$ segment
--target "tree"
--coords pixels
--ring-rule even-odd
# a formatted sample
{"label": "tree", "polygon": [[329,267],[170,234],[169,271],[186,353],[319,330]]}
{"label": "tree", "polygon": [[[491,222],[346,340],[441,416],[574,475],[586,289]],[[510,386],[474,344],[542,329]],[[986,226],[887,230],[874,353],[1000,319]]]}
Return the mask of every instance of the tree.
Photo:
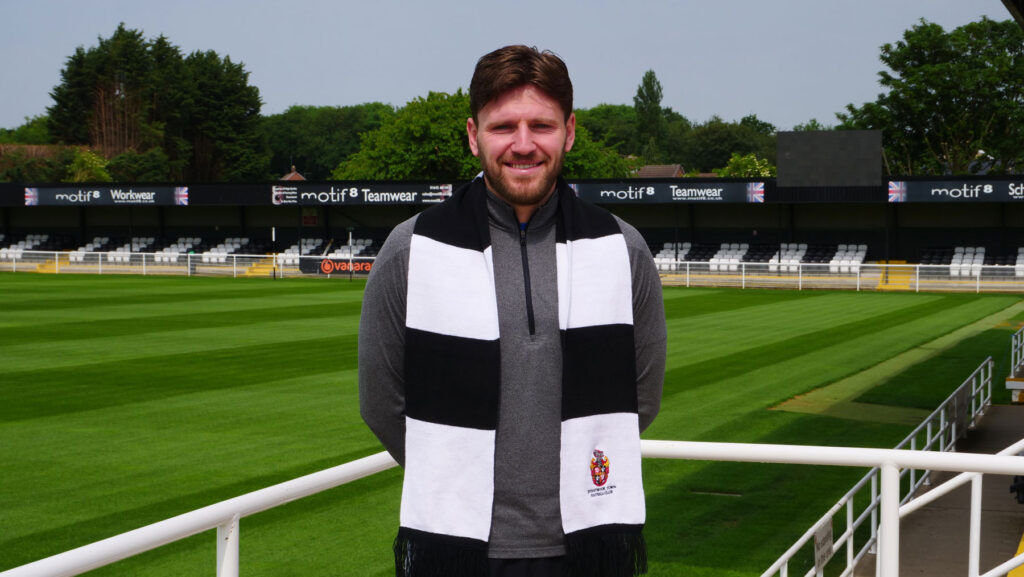
{"label": "tree", "polygon": [[48,127],[48,118],[44,114],[30,118],[26,116],[24,124],[13,129],[0,129],[0,144],[13,144],[44,145],[52,143]]}
{"label": "tree", "polygon": [[776,167],[772,165],[766,160],[758,159],[754,153],[743,155],[734,153],[725,167],[716,169],[714,172],[720,177],[741,177],[745,178],[768,177],[772,177],[776,176]]}
{"label": "tree", "polygon": [[257,88],[248,84],[249,74],[240,63],[233,63],[229,57],[222,58],[214,51],[196,51],[184,59],[189,80],[191,105],[184,136],[192,148],[192,156],[186,178],[195,181],[230,181],[261,180],[270,176],[267,172],[269,151],[260,128],[260,115],[261,99]]}
{"label": "tree", "polygon": [[563,168],[563,176],[567,178],[629,178],[634,171],[635,167],[614,149],[592,139],[588,130],[584,127],[577,125],[575,138],[573,147],[566,156]]}
{"label": "tree", "polygon": [[326,179],[337,166],[359,150],[361,134],[380,127],[384,119],[395,114],[394,107],[381,103],[367,103],[354,106],[338,107],[292,106],[283,113],[264,117],[262,129],[266,136],[271,152],[271,171],[275,174],[285,174],[294,165],[308,179]]}
{"label": "tree", "polygon": [[653,164],[661,161],[660,145],[665,135],[665,121],[661,104],[663,93],[661,84],[653,70],[648,70],[644,75],[634,97],[634,108],[636,113],[637,127],[637,136],[641,144],[640,154]]}
{"label": "tree", "polygon": [[635,107],[625,105],[601,104],[589,109],[580,109],[576,111],[577,127],[584,126],[593,140],[600,142],[622,154],[637,154],[639,149],[637,132],[638,122]]}
{"label": "tree", "polygon": [[111,160],[111,168],[119,178],[133,178],[141,173],[156,180],[235,180],[267,177],[267,152],[258,128],[260,101],[258,89],[248,85],[248,74],[242,66],[211,52],[196,52],[187,58],[163,36],[149,42],[140,31],[128,29],[122,23],[109,39],[100,38],[97,46],[87,49],[79,47],[61,70],[61,82],[51,93],[54,103],[48,110],[48,129],[55,142],[72,145],[85,145]]}
{"label": "tree", "polygon": [[[984,170],[992,172],[1011,172],[1024,166],[1024,91],[1024,31],[1012,20],[997,22],[984,17],[979,21],[965,25],[947,33],[941,26],[924,20],[905,32],[901,41],[881,46],[881,60],[889,69],[879,72],[880,84],[889,91],[857,108],[851,104],[846,107],[847,112],[838,114],[840,128],[881,130],[890,171],[902,174],[962,174]],[[991,159],[984,163],[977,160],[982,154]]]}
{"label": "tree", "polygon": [[379,128],[363,134],[360,149],[337,167],[332,176],[337,179],[436,180],[468,180],[479,171],[479,164],[470,152],[466,135],[466,120],[470,114],[468,95],[460,89],[453,94],[432,91],[425,97],[418,97],[384,120]]}
{"label": "tree", "polygon": [[767,133],[770,124],[761,122],[754,116],[749,116],[737,123],[727,122],[716,116],[704,123],[693,128],[686,143],[683,165],[690,171],[707,172],[726,165],[734,154],[744,155],[753,154],[773,164],[775,157],[775,138],[773,133]]}
{"label": "tree", "polygon": [[106,168],[107,162],[103,157],[85,148],[73,148],[73,158],[67,169],[67,174],[62,182],[111,182],[111,177]]}
{"label": "tree", "polygon": [[811,118],[808,122],[796,125],[793,127],[793,131],[822,131],[833,130],[833,127],[823,125],[815,118]]}

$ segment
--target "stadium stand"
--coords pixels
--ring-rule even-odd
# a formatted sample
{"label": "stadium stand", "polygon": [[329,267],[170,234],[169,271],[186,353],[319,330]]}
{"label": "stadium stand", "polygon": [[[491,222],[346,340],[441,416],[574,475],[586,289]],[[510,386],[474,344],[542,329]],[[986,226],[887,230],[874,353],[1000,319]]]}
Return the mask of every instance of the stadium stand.
{"label": "stadium stand", "polygon": [[222,242],[202,252],[201,259],[203,263],[227,263],[227,256],[239,253],[243,247],[247,247],[250,243],[250,239],[246,237],[228,237]]}
{"label": "stadium stand", "polygon": [[860,265],[864,262],[867,252],[867,246],[863,244],[839,244],[828,263],[829,267],[829,272],[842,274],[851,273],[856,273]]}
{"label": "stadium stand", "polygon": [[24,251],[41,250],[50,250],[48,247],[49,235],[45,234],[29,234],[24,239],[4,248],[0,248],[0,260],[7,259],[13,260],[22,258]]}
{"label": "stadium stand", "polygon": [[201,239],[197,237],[179,237],[176,241],[165,247],[156,251],[155,262],[160,263],[177,263],[181,255],[194,252],[194,248],[201,244]]}

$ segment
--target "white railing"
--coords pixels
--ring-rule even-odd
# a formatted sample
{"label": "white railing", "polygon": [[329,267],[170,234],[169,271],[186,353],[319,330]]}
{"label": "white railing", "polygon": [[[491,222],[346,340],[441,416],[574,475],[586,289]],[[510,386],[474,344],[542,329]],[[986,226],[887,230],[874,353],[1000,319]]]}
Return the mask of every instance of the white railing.
{"label": "white railing", "polygon": [[397,463],[386,453],[382,452],[328,469],[250,493],[50,557],[0,573],[4,577],[49,577],[77,575],[208,530],[217,528],[217,577],[237,576],[239,557],[239,522],[241,518],[395,467]]}
{"label": "white railing", "polygon": [[1011,363],[1008,374],[1012,377],[1021,376],[1022,363],[1024,363],[1024,328],[1021,328],[1011,336]]}
{"label": "white railing", "polygon": [[[82,252],[21,250],[0,255],[0,271],[66,274],[123,274],[146,275],[259,277],[280,278],[303,276],[315,276],[348,278],[367,275],[373,258],[349,254],[344,258],[282,253],[274,254],[255,254],[154,253],[108,251]],[[330,270],[325,270],[324,261],[332,262]]]}
{"label": "white railing", "polygon": [[[846,547],[846,563],[840,577],[852,575],[858,563],[877,544],[879,523],[878,509],[880,504],[878,492],[879,469],[872,469],[784,553],[761,577],[769,577],[776,574],[787,577],[789,564],[798,553],[813,540],[816,530],[827,523],[830,527],[834,517],[845,508],[845,524],[843,532],[835,542],[835,550]],[[954,451],[956,442],[977,422],[991,402],[994,360],[988,356],[952,394],[899,444],[895,448],[913,451]],[[896,497],[901,505],[909,502],[918,488],[929,481],[929,471],[910,468],[899,473],[901,477],[908,477],[905,495]],[[854,533],[866,522],[870,522],[870,536],[858,550],[855,545]],[[855,500],[862,490],[870,490],[870,496],[860,513],[855,510]],[[806,576],[814,575],[822,567],[816,567],[807,571]]]}
{"label": "white railing", "polygon": [[[242,517],[394,467],[395,463],[387,453],[379,453],[340,466],[251,493],[0,573],[0,577],[52,577],[76,575],[213,528],[217,528],[217,577],[236,577],[239,569],[239,522]],[[934,470],[1011,475],[1024,474],[1024,457],[889,449],[643,440],[640,447],[645,458],[658,458],[864,467],[877,467],[881,470],[879,577],[897,577],[899,568],[900,469]],[[1023,556],[1018,563],[1012,561],[1002,566],[1009,570],[1024,562]],[[1004,573],[988,573],[985,577],[993,577]]]}
{"label": "white railing", "polygon": [[894,291],[917,292],[923,291],[960,292],[1024,292],[1024,265],[977,265],[967,268],[947,265],[895,264],[863,264],[845,265],[800,263],[786,264],[740,262],[725,264],[679,261],[661,258],[655,260],[664,283],[677,285],[749,288],[832,289],[863,291]]}
{"label": "white railing", "polygon": [[[718,264],[667,260],[659,257],[656,262],[664,284],[706,287],[809,289],[829,289],[862,291],[947,292],[1024,292],[1024,265],[973,265],[968,268],[945,265],[893,264],[861,264],[857,265],[744,263]],[[0,255],[0,271],[99,274],[112,274],[293,277],[298,276],[331,276],[345,278],[366,275],[374,258],[349,254],[347,259],[331,258],[334,269],[325,272],[320,265],[327,258],[320,256],[289,254],[222,254],[214,256],[197,253],[79,252],[18,250]]]}

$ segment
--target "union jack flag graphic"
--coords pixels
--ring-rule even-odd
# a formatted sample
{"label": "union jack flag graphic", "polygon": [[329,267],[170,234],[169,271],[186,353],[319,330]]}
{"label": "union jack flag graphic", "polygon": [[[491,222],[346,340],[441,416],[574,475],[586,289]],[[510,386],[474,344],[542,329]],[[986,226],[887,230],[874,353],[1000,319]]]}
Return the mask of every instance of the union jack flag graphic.
{"label": "union jack flag graphic", "polygon": [[765,203],[765,182],[752,182],[747,184],[747,201],[751,203]]}
{"label": "union jack flag graphic", "polygon": [[905,181],[889,181],[888,190],[888,202],[892,203],[901,202],[906,202],[907,194],[907,186]]}
{"label": "union jack flag graphic", "polygon": [[38,205],[39,201],[38,192],[38,188],[25,188],[25,206],[33,206]]}
{"label": "union jack flag graphic", "polygon": [[188,187],[176,187],[174,193],[175,205],[186,206],[189,204],[189,196]]}

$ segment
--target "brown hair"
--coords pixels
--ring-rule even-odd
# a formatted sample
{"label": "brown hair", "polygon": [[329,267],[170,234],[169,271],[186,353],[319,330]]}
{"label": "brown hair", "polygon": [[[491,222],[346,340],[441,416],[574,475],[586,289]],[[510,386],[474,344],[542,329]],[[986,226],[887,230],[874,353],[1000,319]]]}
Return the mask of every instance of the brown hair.
{"label": "brown hair", "polygon": [[470,85],[469,94],[472,117],[476,121],[478,112],[491,101],[499,97],[510,90],[526,85],[534,86],[558,102],[567,121],[572,112],[573,90],[566,65],[557,55],[550,51],[540,51],[535,47],[529,47],[522,45],[514,45],[501,48],[483,56],[478,61]]}

